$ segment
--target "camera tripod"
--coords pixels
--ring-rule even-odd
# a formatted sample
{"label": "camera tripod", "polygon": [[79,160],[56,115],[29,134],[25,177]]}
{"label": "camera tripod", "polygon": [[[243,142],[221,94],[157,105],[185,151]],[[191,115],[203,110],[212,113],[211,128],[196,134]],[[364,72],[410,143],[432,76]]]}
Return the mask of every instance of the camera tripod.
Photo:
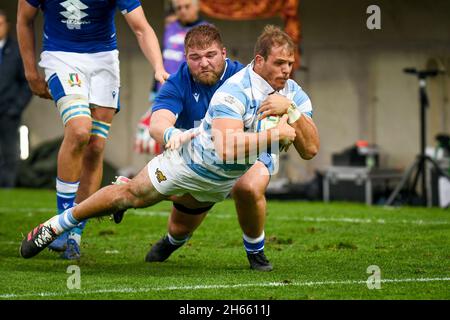
{"label": "camera tripod", "polygon": [[429,105],[429,102],[426,90],[426,81],[427,77],[435,77],[442,71],[434,70],[428,70],[418,71],[412,68],[408,68],[403,71],[408,74],[412,74],[417,76],[419,80],[420,119],[420,152],[416,157],[416,159],[413,164],[409,167],[396,187],[386,202],[387,207],[391,205],[404,187],[408,184],[412,177],[414,176],[412,185],[408,186],[407,193],[407,200],[411,205],[411,200],[414,195],[419,178],[421,178],[421,199],[420,204],[424,206],[431,206],[431,194],[429,194],[427,175],[427,163],[433,166],[440,176],[444,176],[450,179],[449,175],[443,171],[433,159],[425,154],[426,138],[426,109]]}

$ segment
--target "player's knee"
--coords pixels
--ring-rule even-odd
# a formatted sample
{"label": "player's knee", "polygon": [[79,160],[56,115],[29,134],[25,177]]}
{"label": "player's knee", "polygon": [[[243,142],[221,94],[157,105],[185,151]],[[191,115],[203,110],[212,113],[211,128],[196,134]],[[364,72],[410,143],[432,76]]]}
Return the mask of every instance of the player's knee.
{"label": "player's knee", "polygon": [[75,150],[79,150],[84,149],[89,142],[90,138],[90,127],[79,126],[75,126],[66,131],[64,139],[69,142],[70,147],[75,151]]}
{"label": "player's knee", "polygon": [[91,138],[88,145],[87,150],[87,156],[94,159],[102,157],[104,151],[105,145],[105,140],[103,139],[93,139]]}
{"label": "player's knee", "polygon": [[239,181],[239,183],[235,185],[235,186],[232,191],[232,197],[238,200],[242,199],[244,201],[255,200],[263,196],[264,196],[264,192],[261,192],[257,185],[252,181]]}
{"label": "player's knee", "polygon": [[132,191],[129,185],[125,184],[126,185],[117,185],[112,187],[111,191],[113,196],[112,201],[115,208],[119,210],[124,210],[132,207],[136,207],[135,205],[137,201],[135,194]]}
{"label": "player's knee", "polygon": [[135,208],[146,207],[152,200],[152,194],[145,188],[144,188],[135,181],[131,180],[130,182],[120,187],[123,187],[122,194],[123,198],[126,199],[127,206]]}

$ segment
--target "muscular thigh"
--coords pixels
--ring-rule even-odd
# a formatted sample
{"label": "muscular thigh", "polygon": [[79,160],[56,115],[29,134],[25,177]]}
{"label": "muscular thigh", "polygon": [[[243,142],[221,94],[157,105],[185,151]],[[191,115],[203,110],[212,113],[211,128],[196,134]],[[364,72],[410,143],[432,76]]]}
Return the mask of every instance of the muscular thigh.
{"label": "muscular thigh", "polygon": [[114,117],[116,111],[117,110],[112,108],[100,106],[94,105],[96,104],[92,104],[90,105],[92,118],[96,120],[108,123],[111,123]]}

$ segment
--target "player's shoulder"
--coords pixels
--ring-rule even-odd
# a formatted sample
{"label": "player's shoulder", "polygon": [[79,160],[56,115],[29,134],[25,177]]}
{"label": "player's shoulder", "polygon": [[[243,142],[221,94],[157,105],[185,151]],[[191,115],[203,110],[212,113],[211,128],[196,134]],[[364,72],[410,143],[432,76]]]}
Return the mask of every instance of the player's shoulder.
{"label": "player's shoulder", "polygon": [[238,61],[229,59],[226,59],[227,63],[227,68],[226,73],[229,73],[230,75],[230,76],[235,74],[240,71],[245,67],[243,64]]}
{"label": "player's shoulder", "polygon": [[292,79],[288,79],[286,87],[289,91],[303,91],[302,87],[294,80]]}
{"label": "player's shoulder", "polygon": [[249,99],[248,94],[248,87],[245,86],[246,69],[241,69],[241,70],[225,81],[223,85],[218,88],[213,97],[211,104],[223,104],[227,105],[236,103],[240,105],[246,105]]}
{"label": "player's shoulder", "polygon": [[221,87],[221,88],[225,86],[226,87],[237,88],[241,89],[246,88],[250,86],[250,82],[248,68],[243,66],[242,67],[229,77]]}

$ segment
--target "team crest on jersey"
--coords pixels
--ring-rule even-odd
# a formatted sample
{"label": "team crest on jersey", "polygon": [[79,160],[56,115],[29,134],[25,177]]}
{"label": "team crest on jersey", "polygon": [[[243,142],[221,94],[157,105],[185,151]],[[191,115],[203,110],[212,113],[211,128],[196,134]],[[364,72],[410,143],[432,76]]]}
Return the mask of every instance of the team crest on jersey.
{"label": "team crest on jersey", "polygon": [[76,85],[79,87],[81,87],[81,81],[77,73],[70,73],[69,75],[69,79],[68,81],[70,86],[72,87]]}
{"label": "team crest on jersey", "polygon": [[163,172],[158,169],[160,168],[157,168],[155,172],[156,177],[159,183],[163,182],[161,181],[165,181],[167,180],[166,176],[162,173]]}

